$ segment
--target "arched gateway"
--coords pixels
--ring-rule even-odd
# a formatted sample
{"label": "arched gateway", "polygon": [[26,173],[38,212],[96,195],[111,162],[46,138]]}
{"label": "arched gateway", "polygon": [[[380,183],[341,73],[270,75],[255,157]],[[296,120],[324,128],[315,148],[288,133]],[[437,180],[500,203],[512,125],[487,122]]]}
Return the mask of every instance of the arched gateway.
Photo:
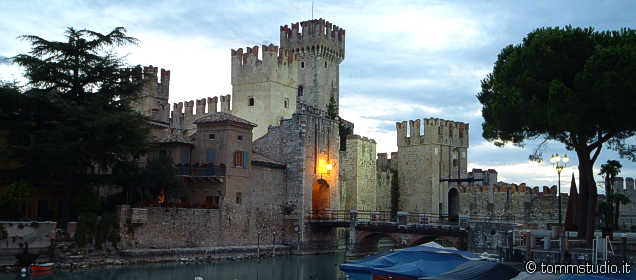
{"label": "arched gateway", "polygon": [[323,179],[319,179],[313,184],[312,197],[312,207],[313,213],[312,218],[317,219],[322,218],[322,213],[318,210],[326,210],[330,208],[330,195],[329,186],[327,182]]}

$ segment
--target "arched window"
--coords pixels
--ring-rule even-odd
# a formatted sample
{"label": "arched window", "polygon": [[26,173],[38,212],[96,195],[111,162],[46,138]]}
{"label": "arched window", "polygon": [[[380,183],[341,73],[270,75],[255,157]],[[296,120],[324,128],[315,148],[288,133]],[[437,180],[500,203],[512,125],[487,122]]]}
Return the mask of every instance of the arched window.
{"label": "arched window", "polygon": [[303,87],[301,84],[298,88],[298,91],[297,96],[303,96]]}

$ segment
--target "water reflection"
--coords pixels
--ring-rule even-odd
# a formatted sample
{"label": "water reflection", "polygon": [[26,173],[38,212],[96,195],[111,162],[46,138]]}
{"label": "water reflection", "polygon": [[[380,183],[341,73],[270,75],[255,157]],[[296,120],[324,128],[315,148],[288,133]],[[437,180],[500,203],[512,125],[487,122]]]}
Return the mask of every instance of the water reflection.
{"label": "water reflection", "polygon": [[[344,274],[339,271],[338,265],[344,262],[345,258],[343,254],[335,254],[333,255],[301,256],[283,256],[258,260],[252,260],[203,264],[158,264],[139,266],[103,268],[83,271],[67,272],[56,272],[52,275],[33,278],[34,279],[64,280],[69,279],[91,279],[95,280],[118,279],[126,280],[131,279],[145,280],[178,279],[193,279],[197,276],[201,276],[204,280],[217,279],[242,280],[267,280],[271,279],[282,280],[320,280],[345,279]],[[9,279],[16,279],[16,275],[0,274],[0,280]]]}

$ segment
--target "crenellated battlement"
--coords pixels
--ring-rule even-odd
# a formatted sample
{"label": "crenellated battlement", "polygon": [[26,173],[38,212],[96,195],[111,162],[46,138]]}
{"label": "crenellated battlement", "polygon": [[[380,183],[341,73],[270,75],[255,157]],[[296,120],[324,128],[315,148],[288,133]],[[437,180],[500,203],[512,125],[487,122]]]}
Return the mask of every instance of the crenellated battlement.
{"label": "crenellated battlement", "polygon": [[616,177],[612,185],[612,190],[619,193],[624,192],[634,192],[636,191],[634,178],[630,177],[624,177],[626,178],[620,177]]}
{"label": "crenellated battlement", "polygon": [[343,60],[345,55],[345,30],[321,18],[321,19],[310,20],[291,24],[291,26],[285,25],[280,27],[280,41],[281,47],[293,50],[301,56],[310,55],[319,55],[325,58],[338,61],[339,62]]}
{"label": "crenellated battlement", "polygon": [[507,184],[503,184],[487,185],[482,186],[480,185],[472,185],[464,187],[462,186],[459,187],[460,192],[464,193],[481,192],[496,192],[494,193],[502,192],[521,193],[532,194],[555,195],[557,194],[557,186],[550,186],[552,187],[545,186],[541,187],[541,188],[537,186],[533,187],[529,187],[524,183],[519,185],[515,184]]}
{"label": "crenellated battlement", "polygon": [[[369,138],[355,134],[350,134],[346,136],[346,140],[349,141],[349,140],[358,141],[368,142],[371,143],[376,144],[376,142],[374,139],[370,138]],[[386,156],[386,152],[384,155]]]}
{"label": "crenellated battlement", "polygon": [[[202,117],[218,112],[217,106],[220,97],[208,97],[201,99],[175,103],[173,105],[173,109],[170,115],[170,127],[180,129],[190,129],[194,128],[194,121]],[[230,95],[220,96],[221,104],[221,112],[225,112],[230,113],[230,105],[231,99]]]}
{"label": "crenellated battlement", "polygon": [[404,146],[428,144],[434,144],[454,146],[467,148],[469,144],[468,137],[469,123],[456,122],[442,119],[432,118],[420,119],[398,122],[396,122],[397,137],[398,146]]}
{"label": "crenellated battlement", "polygon": [[259,59],[259,46],[247,47],[245,53],[242,47],[237,50],[231,49],[231,77],[232,85],[247,83],[254,83],[272,81],[276,81],[288,85],[297,87],[298,55],[291,50],[283,48],[271,44],[269,45],[262,45],[262,59]]}
{"label": "crenellated battlement", "polygon": [[143,66],[143,78],[147,79],[144,86],[149,93],[156,94],[155,97],[167,99],[169,95],[170,71],[162,68],[160,72],[160,80],[158,81],[158,77],[159,71],[158,67],[154,67],[153,65]]}

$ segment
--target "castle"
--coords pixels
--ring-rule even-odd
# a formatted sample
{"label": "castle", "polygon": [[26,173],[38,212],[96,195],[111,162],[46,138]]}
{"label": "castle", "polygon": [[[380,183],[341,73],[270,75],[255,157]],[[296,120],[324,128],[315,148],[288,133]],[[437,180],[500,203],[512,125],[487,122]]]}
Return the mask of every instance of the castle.
{"label": "castle", "polygon": [[[280,242],[305,250],[319,250],[334,246],[337,238],[336,229],[312,230],[307,220],[320,215],[320,210],[336,209],[349,210],[401,211],[434,214],[457,218],[462,215],[507,216],[524,219],[539,208],[544,221],[553,220],[557,207],[555,188],[529,188],[524,185],[496,185],[496,170],[468,172],[469,124],[434,118],[396,122],[398,152],[376,154],[376,141],[353,134],[353,124],[327,113],[328,104],[335,99],[335,109],[339,107],[339,68],[345,57],[345,30],[321,19],[280,26],[280,47],[271,44],[230,50],[232,94],[173,104],[168,104],[170,72],[153,66],[145,67],[142,73],[146,78],[141,97],[133,106],[149,119],[155,146],[149,157],[169,156],[178,168],[178,173],[192,192],[192,202],[206,205],[208,209],[140,209],[123,207],[119,210],[122,247],[154,247],[158,248],[242,245]],[[476,178],[484,181],[470,184],[466,178]],[[633,191],[633,180],[628,182],[628,190]],[[568,205],[566,198],[560,206]]]}
{"label": "castle", "polygon": [[[260,59],[258,46],[231,50],[231,72],[232,94],[173,104],[171,111],[168,103],[170,72],[152,66],[144,67],[145,84],[135,109],[147,117],[152,128],[151,135],[157,145],[147,157],[169,156],[178,168],[178,172],[192,193],[192,203],[200,203],[212,208],[199,211],[198,221],[193,220],[195,214],[176,211],[168,213],[150,208],[139,218],[138,209],[122,208],[119,213],[124,217],[121,232],[124,247],[169,247],[243,245],[276,240],[286,244],[295,244],[300,248],[324,247],[335,241],[335,230],[323,232],[310,231],[305,220],[316,209],[339,209],[339,172],[340,124],[352,125],[343,120],[334,119],[327,114],[327,105],[333,96],[338,107],[339,87],[339,64],[344,60],[345,30],[319,18],[281,27],[281,46],[263,45]],[[158,227],[156,220],[171,219],[177,229],[194,233],[186,236]],[[278,236],[266,234],[262,232],[275,232]],[[201,225],[201,220],[211,221]]]}

